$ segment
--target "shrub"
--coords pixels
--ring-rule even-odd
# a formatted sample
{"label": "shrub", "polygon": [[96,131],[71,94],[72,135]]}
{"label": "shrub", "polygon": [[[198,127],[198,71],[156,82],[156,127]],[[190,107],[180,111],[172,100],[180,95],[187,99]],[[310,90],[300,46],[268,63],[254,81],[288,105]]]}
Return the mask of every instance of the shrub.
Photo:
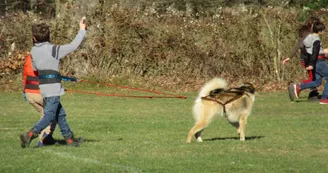
{"label": "shrub", "polygon": [[[61,44],[69,43],[77,33],[78,27],[78,21],[82,16],[87,15],[88,31],[86,40],[79,49],[62,60],[62,74],[70,74],[82,78],[92,77],[98,80],[109,81],[120,78],[134,81],[146,82],[150,86],[157,86],[187,90],[197,89],[202,82],[216,76],[221,76],[234,83],[245,81],[253,82],[261,86],[276,84],[291,80],[298,80],[305,77],[305,72],[301,69],[297,58],[293,58],[291,62],[283,67],[281,61],[295,44],[297,39],[296,29],[301,22],[306,19],[308,15],[312,15],[311,11],[304,12],[295,8],[261,8],[257,6],[219,7],[213,9],[213,13],[208,13],[203,16],[193,12],[192,6],[186,6],[184,11],[179,10],[172,5],[166,7],[164,11],[159,9],[160,4],[155,3],[149,6],[128,7],[103,1],[91,1],[84,3],[77,1],[71,7],[57,2],[56,9],[56,17],[46,21],[51,27],[51,33],[52,43]],[[42,21],[41,15],[33,13],[20,13],[1,20],[0,27],[3,31],[2,37],[1,60],[9,61],[8,55],[11,43],[15,43],[17,52],[24,52],[31,48],[30,30],[31,24]],[[12,75],[18,74],[16,70]]]}

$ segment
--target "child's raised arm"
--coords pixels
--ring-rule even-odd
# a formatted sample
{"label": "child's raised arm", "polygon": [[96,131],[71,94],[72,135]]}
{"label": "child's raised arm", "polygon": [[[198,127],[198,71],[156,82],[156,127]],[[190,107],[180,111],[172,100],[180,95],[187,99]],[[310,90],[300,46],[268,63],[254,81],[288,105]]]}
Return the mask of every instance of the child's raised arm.
{"label": "child's raised arm", "polygon": [[52,49],[52,54],[56,59],[60,59],[64,57],[68,54],[72,52],[77,49],[82,42],[85,37],[86,31],[85,17],[81,19],[79,23],[80,26],[80,30],[74,39],[70,44],[62,45],[54,45]]}

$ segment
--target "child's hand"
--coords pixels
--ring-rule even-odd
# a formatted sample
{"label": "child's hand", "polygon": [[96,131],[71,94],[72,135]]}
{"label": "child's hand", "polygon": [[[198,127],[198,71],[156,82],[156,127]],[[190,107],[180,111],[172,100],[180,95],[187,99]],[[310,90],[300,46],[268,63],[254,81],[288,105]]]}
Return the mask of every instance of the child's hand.
{"label": "child's hand", "polygon": [[24,91],[23,94],[24,101],[27,101],[26,95]]}
{"label": "child's hand", "polygon": [[289,62],[290,58],[285,58],[282,62],[283,66],[288,60]]}
{"label": "child's hand", "polygon": [[323,50],[325,54],[328,54],[328,48],[327,48]]}
{"label": "child's hand", "polygon": [[86,20],[86,17],[82,17],[82,19],[80,21],[80,30],[86,30],[87,28],[85,20]]}
{"label": "child's hand", "polygon": [[307,69],[305,70],[313,70],[313,66],[309,66],[305,68]]}

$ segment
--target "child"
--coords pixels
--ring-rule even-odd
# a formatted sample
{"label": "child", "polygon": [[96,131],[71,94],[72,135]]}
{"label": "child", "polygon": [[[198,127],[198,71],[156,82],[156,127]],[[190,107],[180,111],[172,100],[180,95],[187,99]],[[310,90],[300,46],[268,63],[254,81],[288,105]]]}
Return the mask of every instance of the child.
{"label": "child", "polygon": [[66,120],[66,113],[60,101],[60,96],[64,94],[64,90],[61,84],[59,64],[60,59],[77,49],[83,40],[85,36],[86,32],[86,25],[83,19],[80,22],[80,30],[73,41],[69,44],[65,45],[54,45],[49,43],[50,39],[50,31],[48,26],[44,24],[38,24],[32,26],[32,31],[33,39],[35,43],[31,51],[32,58],[33,64],[33,68],[38,71],[39,85],[40,90],[44,101],[44,115],[40,121],[28,132],[25,133],[20,136],[22,148],[28,147],[31,141],[38,136],[42,129],[46,128],[53,120],[57,120],[61,133],[65,140],[68,146],[78,146],[83,142],[83,138],[75,139]]}
{"label": "child", "polygon": [[[308,36],[303,42],[307,52],[310,54],[310,58],[308,64],[306,67],[307,70],[314,70],[316,79],[313,81],[306,83],[294,84],[290,84],[288,88],[289,94],[291,96],[292,100],[296,98],[299,98],[299,94],[302,90],[319,86],[321,82],[322,77],[324,77],[326,81],[328,81],[328,65],[325,58],[325,53],[322,47],[319,35],[320,36],[325,28],[324,24],[320,22],[315,22],[313,25],[313,33]],[[327,82],[326,82],[323,93],[320,100],[320,104],[328,104],[328,82]]]}
{"label": "child", "polygon": [[[296,56],[295,55],[298,50],[300,50],[300,63],[304,69],[305,68],[306,68],[308,62],[309,56],[304,46],[304,44],[303,42],[307,36],[311,33],[313,24],[315,22],[320,22],[320,20],[318,18],[314,17],[310,17],[310,18],[306,23],[306,24],[301,26],[298,30],[299,36],[299,40],[296,46],[293,48],[288,57],[283,60],[282,64],[284,64],[290,60],[289,56],[290,57]],[[317,101],[318,97],[319,94],[317,89],[315,88],[310,89],[312,90],[309,94],[308,99],[311,101]],[[308,79],[301,81],[304,83],[310,82],[314,80],[315,80],[315,73],[312,71],[314,70],[307,70],[308,75]]]}
{"label": "child", "polygon": [[[43,114],[43,99],[40,93],[39,86],[39,82],[37,74],[37,72],[33,70],[32,65],[32,60],[30,55],[28,54],[26,57],[24,67],[23,75],[23,79],[24,95],[26,99],[41,115],[42,118]],[[54,121],[50,125],[41,132],[40,139],[38,143],[38,146],[49,145],[55,144],[56,141],[53,139],[52,134],[54,131],[57,123],[58,122]]]}

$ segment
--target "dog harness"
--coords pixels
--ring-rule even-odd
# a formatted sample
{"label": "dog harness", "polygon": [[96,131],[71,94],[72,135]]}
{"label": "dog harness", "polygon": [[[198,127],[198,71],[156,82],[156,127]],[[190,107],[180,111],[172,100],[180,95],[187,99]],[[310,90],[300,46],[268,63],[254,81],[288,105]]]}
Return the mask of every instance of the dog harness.
{"label": "dog harness", "polygon": [[[244,86],[241,87],[237,88],[231,88],[227,90],[222,89],[218,89],[212,90],[208,96],[202,97],[201,98],[201,99],[211,101],[213,101],[219,104],[223,107],[224,114],[226,114],[226,109],[225,105],[226,105],[240,98],[245,95],[246,95],[249,97],[250,97],[248,93],[247,92],[255,93],[255,89]],[[222,97],[226,97],[231,98],[226,101],[224,103],[221,99]]]}

